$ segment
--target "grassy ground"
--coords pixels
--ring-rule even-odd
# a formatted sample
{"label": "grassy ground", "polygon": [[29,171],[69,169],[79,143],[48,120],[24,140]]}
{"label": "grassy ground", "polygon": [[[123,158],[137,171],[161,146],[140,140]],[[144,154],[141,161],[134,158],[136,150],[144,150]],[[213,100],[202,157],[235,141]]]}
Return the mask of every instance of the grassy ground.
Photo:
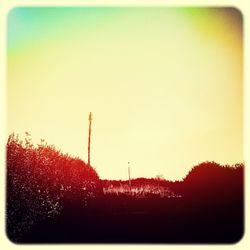
{"label": "grassy ground", "polygon": [[23,242],[30,242],[53,243],[61,242],[70,243],[233,243],[239,240],[242,235],[243,221],[243,209],[242,204],[233,204],[227,203],[222,206],[218,204],[210,204],[206,202],[200,203],[182,198],[138,198],[127,196],[106,195],[98,199],[92,201],[87,208],[83,209],[77,204],[68,204],[60,216],[45,221],[39,224],[26,235]]}

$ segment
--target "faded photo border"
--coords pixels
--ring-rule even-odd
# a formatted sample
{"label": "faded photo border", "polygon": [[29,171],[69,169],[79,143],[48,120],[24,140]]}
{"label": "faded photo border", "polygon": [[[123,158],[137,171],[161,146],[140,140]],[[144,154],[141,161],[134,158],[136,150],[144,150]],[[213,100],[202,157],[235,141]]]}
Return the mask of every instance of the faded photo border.
{"label": "faded photo border", "polygon": [[[250,83],[250,1],[246,0],[198,0],[194,1],[188,0],[102,0],[28,0],[2,0],[0,4],[0,69],[0,156],[1,165],[0,172],[0,184],[1,182],[0,195],[0,249],[12,249],[21,248],[25,249],[44,248],[68,249],[77,248],[97,249],[128,248],[136,249],[141,248],[178,248],[188,248],[192,249],[209,248],[228,249],[232,248],[239,249],[246,249],[250,245],[249,226],[249,192],[250,188],[249,184],[250,176],[248,168],[250,163]],[[245,207],[244,215],[245,219],[244,234],[241,240],[235,244],[228,245],[224,244],[217,245],[215,244],[164,244],[160,245],[140,244],[75,244],[31,244],[27,245],[23,244],[16,244],[10,241],[6,234],[6,177],[5,154],[6,133],[7,129],[6,124],[6,118],[7,114],[6,110],[7,68],[7,16],[12,9],[18,7],[41,7],[39,6],[62,7],[106,6],[115,6],[119,7],[126,6],[132,7],[137,6],[192,7],[232,7],[236,8],[242,13],[243,19],[243,74],[244,128],[244,149],[245,171],[244,175]]]}

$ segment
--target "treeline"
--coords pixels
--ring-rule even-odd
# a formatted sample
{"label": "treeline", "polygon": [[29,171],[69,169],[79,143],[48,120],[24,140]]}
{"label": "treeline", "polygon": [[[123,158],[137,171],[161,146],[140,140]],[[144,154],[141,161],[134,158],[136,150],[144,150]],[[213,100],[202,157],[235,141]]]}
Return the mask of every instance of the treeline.
{"label": "treeline", "polygon": [[180,193],[185,197],[189,199],[191,198],[204,199],[204,197],[207,201],[212,200],[215,202],[219,199],[219,202],[222,202],[221,197],[224,201],[228,198],[231,199],[243,201],[244,177],[244,165],[243,163],[232,165],[221,165],[215,162],[203,162],[193,167],[182,181],[173,182],[168,183],[169,186],[177,192]]}
{"label": "treeline", "polygon": [[98,175],[94,169],[86,164],[78,158],[74,158],[67,154],[64,154],[53,146],[49,145],[43,141],[36,146],[32,144],[30,135],[26,132],[26,137],[24,141],[20,140],[18,135],[13,134],[9,136],[7,143],[7,153],[6,157],[7,169],[7,231],[8,235],[12,240],[17,241],[31,226],[44,219],[58,215],[67,204],[75,201],[83,207],[86,207],[89,201],[98,195],[102,190],[100,184]]}
{"label": "treeline", "polygon": [[[137,178],[131,180],[131,186],[138,187],[146,186],[170,188],[174,192],[179,195],[185,198],[189,198],[202,196],[206,196],[207,199],[211,198],[216,200],[216,197],[223,197],[224,200],[227,196],[234,197],[240,200],[243,200],[243,183],[244,165],[243,163],[232,165],[221,165],[215,162],[203,162],[193,167],[189,172],[182,180],[178,181],[169,181],[164,179],[158,178]],[[127,180],[102,180],[102,184],[105,189],[111,186],[116,187],[125,186],[129,185]]]}

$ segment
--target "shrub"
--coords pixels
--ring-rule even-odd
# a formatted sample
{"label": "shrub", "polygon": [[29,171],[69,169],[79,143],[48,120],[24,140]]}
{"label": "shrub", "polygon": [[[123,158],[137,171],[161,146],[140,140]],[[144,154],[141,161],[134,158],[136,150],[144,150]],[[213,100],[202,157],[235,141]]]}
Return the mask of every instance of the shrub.
{"label": "shrub", "polygon": [[53,146],[48,144],[43,141],[35,147],[31,142],[30,134],[26,133],[26,137],[24,141],[20,140],[18,136],[14,134],[10,135],[7,142],[7,233],[10,239],[17,242],[33,225],[42,220],[60,214],[65,204],[70,201],[77,201],[81,206],[86,207],[89,200],[97,195],[101,190],[98,176],[95,170],[90,166],[86,165],[83,161],[78,158],[71,158],[68,154],[64,154]]}

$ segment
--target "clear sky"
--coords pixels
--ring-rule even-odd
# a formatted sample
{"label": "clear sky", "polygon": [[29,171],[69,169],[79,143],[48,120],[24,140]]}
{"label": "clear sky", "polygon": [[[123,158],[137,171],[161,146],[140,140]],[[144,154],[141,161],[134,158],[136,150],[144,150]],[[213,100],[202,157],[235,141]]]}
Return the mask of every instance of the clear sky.
{"label": "clear sky", "polygon": [[231,164],[243,161],[243,93],[242,70],[242,17],[236,9],[228,8],[214,8],[120,7],[50,8],[14,8],[8,16],[8,51],[7,116],[8,134],[14,132],[24,136],[25,131],[30,132],[35,143],[42,138],[59,148],[64,152],[79,157],[87,163],[88,113],[93,112],[91,163],[96,169],[101,178],[126,179],[128,162],[131,167],[131,177],[154,177],[160,173],[168,180],[182,179],[194,164],[204,161],[216,161],[222,164]]}

